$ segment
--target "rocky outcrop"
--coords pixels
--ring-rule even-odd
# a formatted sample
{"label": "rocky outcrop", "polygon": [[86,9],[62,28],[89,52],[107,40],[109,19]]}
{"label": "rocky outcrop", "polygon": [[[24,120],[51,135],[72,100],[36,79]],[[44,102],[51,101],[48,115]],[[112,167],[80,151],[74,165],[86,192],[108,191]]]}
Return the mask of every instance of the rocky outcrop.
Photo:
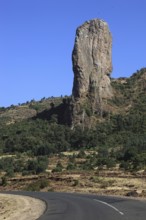
{"label": "rocky outcrop", "polygon": [[112,38],[107,23],[102,20],[95,19],[90,21],[85,22],[84,24],[77,28],[74,49],[73,48],[72,59],[73,63],[74,79],[73,89],[72,93],[73,101],[72,122],[73,126],[77,124],[84,124],[84,121],[88,121],[87,119],[89,115],[99,114],[103,111],[104,105],[105,100],[112,97],[112,89],[110,83],[110,74],[112,70],[112,58],[111,54],[112,44]]}

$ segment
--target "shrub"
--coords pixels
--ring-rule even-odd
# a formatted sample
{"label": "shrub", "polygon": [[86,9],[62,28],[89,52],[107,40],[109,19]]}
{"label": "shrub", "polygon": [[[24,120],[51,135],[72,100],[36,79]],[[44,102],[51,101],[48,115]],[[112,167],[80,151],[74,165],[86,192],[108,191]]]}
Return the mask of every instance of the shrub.
{"label": "shrub", "polygon": [[76,165],[74,164],[69,162],[66,169],[69,170],[74,170],[76,167]]}
{"label": "shrub", "polygon": [[62,172],[63,167],[60,161],[59,161],[56,166],[52,171],[53,172]]}
{"label": "shrub", "polygon": [[38,180],[29,184],[25,189],[25,190],[30,191],[39,191],[44,188],[48,186],[49,184],[47,179],[40,179],[42,180]]}
{"label": "shrub", "polygon": [[7,184],[7,180],[6,176],[3,176],[1,179],[1,186],[6,186]]}
{"label": "shrub", "polygon": [[75,179],[73,185],[71,186],[75,186],[79,185],[79,180]]}
{"label": "shrub", "polygon": [[38,174],[45,171],[47,169],[48,165],[48,158],[45,156],[41,156],[37,158],[32,160],[28,160],[27,165],[25,170],[35,174]]}

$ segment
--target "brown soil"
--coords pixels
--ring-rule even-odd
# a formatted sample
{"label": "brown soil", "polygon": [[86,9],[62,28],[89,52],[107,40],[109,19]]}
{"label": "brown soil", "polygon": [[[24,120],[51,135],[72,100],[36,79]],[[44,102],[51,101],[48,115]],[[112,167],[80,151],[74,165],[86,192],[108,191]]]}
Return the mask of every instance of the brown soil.
{"label": "brown soil", "polygon": [[3,219],[12,220],[34,220],[40,217],[44,212],[46,207],[44,202],[40,200],[36,199],[26,196],[10,195],[4,194],[0,194],[0,220],[5,220]]}

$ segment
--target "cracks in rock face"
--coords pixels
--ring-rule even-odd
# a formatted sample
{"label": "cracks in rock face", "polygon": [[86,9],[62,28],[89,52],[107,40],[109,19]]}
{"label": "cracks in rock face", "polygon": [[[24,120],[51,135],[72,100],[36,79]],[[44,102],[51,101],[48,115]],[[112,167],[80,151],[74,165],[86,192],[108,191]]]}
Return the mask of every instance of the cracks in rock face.
{"label": "cracks in rock face", "polygon": [[81,106],[84,102],[89,103],[89,109],[92,109],[93,114],[97,112],[102,115],[103,102],[102,98],[107,96],[111,93],[109,78],[106,76],[110,74],[108,72],[111,68],[111,35],[108,29],[107,23],[102,21],[103,20],[95,19],[85,23],[77,29],[76,34],[75,43],[72,57],[74,74],[73,96],[74,98],[74,114],[73,123],[78,121],[79,119],[85,123],[86,123],[86,111],[82,111],[85,113],[79,117],[79,111],[81,111]]}
{"label": "cracks in rock face", "polygon": [[[93,35],[92,44],[92,50],[91,48],[92,54],[92,58],[93,66],[94,68],[98,68],[98,64],[97,57],[95,57],[95,47],[94,44],[95,46],[95,41],[97,41],[96,37],[94,36]],[[97,51],[99,49],[97,48],[96,48]]]}

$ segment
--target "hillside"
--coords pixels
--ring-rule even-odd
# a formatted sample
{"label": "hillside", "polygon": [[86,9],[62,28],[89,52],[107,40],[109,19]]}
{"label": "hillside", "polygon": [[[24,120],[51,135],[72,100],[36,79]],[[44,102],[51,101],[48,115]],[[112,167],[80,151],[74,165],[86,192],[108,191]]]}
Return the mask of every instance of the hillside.
{"label": "hillside", "polygon": [[7,108],[1,107],[0,110],[0,124],[12,124],[22,120],[27,119],[34,117],[39,113],[43,111],[48,110],[55,106],[59,105],[62,101],[63,98],[59,97],[55,98],[54,97],[50,97],[48,98],[43,98],[39,101],[32,100],[25,103],[20,104],[16,106],[12,105],[11,106]]}
{"label": "hillside", "polygon": [[[115,178],[122,178],[118,175],[127,176],[132,180],[131,178],[138,178],[145,177],[146,155],[146,97],[145,93],[146,85],[146,69],[144,68],[135,73],[129,78],[112,79],[111,83],[114,93],[113,98],[107,101],[107,111],[103,111],[101,115],[89,115],[89,117],[96,117],[96,125],[91,128],[84,128],[80,126],[72,130],[67,124],[59,123],[58,117],[60,117],[59,106],[63,106],[64,111],[66,106],[70,105],[70,97],[66,97],[46,99],[36,102],[35,101],[17,106],[12,106],[8,108],[1,108],[0,118],[1,122],[0,127],[0,152],[1,156],[0,161],[1,181],[2,189],[11,189],[12,185],[11,178],[18,177],[18,181],[14,184],[13,189],[26,189],[26,185],[34,182],[34,187],[42,187],[37,184],[48,184],[47,182],[39,183],[38,180],[40,174],[45,172],[46,169],[54,175],[57,171],[60,179],[64,172],[65,179],[59,181],[65,181],[65,188],[70,190],[69,185],[77,184],[76,189],[81,190],[78,184],[79,180],[72,179],[70,184],[68,181],[68,172],[77,174],[90,171],[90,175],[83,178],[81,182],[88,185],[89,179],[97,173],[101,179],[105,177],[105,171],[107,178],[111,178],[111,169],[115,174]],[[105,190],[100,189],[104,192],[124,195],[134,189],[139,189],[138,185],[134,185],[133,188],[127,188],[125,192],[119,190],[123,185],[119,185],[118,191],[113,191],[112,188],[108,192],[107,187],[111,186],[107,179],[101,181],[105,186]],[[54,155],[60,155],[63,151],[70,152],[75,151],[81,152],[79,157],[82,158],[79,163],[77,159],[69,157],[66,166],[64,164],[65,159]],[[54,186],[53,190],[60,190],[56,184],[60,183],[56,178],[50,176],[48,180],[50,183],[50,187]],[[35,174],[39,176],[29,181],[19,181],[21,175],[26,175],[31,176]],[[100,191],[92,189],[96,185],[93,180],[93,187],[89,187],[91,191]],[[89,152],[87,156],[83,155],[85,150]],[[55,162],[52,161],[51,157],[55,157]],[[104,173],[98,172],[103,169]],[[85,186],[84,190],[88,190]],[[33,111],[32,115],[29,113]],[[141,173],[139,177],[138,172]],[[32,190],[33,185],[30,186]],[[143,187],[144,190],[144,182]]]}
{"label": "hillside", "polygon": [[129,112],[130,113],[139,109],[141,111],[145,112],[145,106],[146,98],[145,100],[146,82],[146,68],[142,68],[142,69],[133,74],[130,78],[125,78],[113,79],[112,81],[112,85],[115,90],[115,96],[113,100],[112,100],[119,108],[123,109],[123,113]]}
{"label": "hillside", "polygon": [[[38,145],[50,145],[53,143],[54,148],[53,152],[70,149],[87,148],[105,147],[108,146],[116,149],[117,145],[123,147],[128,144],[137,147],[139,152],[141,148],[143,149],[145,141],[146,125],[146,100],[145,91],[146,87],[145,85],[146,69],[144,68],[136,72],[129,78],[112,79],[112,86],[114,90],[114,97],[106,102],[107,110],[102,112],[102,115],[89,115],[89,117],[96,117],[96,125],[91,129],[79,127],[73,130],[71,130],[63,120],[63,114],[65,114],[66,108],[70,103],[70,97],[44,99],[38,102],[32,102],[17,106],[12,106],[6,109],[2,108],[0,112],[0,117],[1,123],[0,127],[1,131],[0,134],[1,152],[8,152],[10,153],[20,151],[17,146],[22,144],[21,151],[25,152],[34,148],[34,146],[36,150]],[[65,143],[59,150],[57,146],[54,145],[59,141],[62,146]],[[143,146],[139,146],[139,141],[141,144]],[[62,112],[59,110],[62,109]]]}
{"label": "hillside", "polygon": [[[100,175],[100,170],[104,170],[109,175],[110,169],[116,172],[118,178],[120,173],[124,176],[130,177],[139,178],[139,171],[141,175],[140,178],[145,177],[146,163],[146,68],[141,69],[128,78],[111,79],[110,74],[112,69],[111,56],[111,46],[112,42],[111,35],[106,22],[98,19],[90,20],[77,28],[75,43],[72,56],[73,62],[74,76],[73,91],[71,96],[59,97],[43,98],[39,101],[32,100],[17,106],[11,106],[7,108],[0,107],[0,173],[2,190],[9,181],[9,187],[5,189],[11,189],[12,178],[15,177],[25,181],[22,176],[26,176],[27,181],[29,176],[36,175],[37,182],[33,185],[33,177],[31,177],[32,184],[27,189],[34,189],[34,185],[37,189],[42,189],[49,186],[47,181],[46,183],[46,173],[50,172],[52,181],[59,181],[63,172],[66,176],[69,172],[77,174],[88,171],[95,175]],[[61,164],[62,152],[69,154],[75,151],[79,152],[77,157],[74,153],[71,157],[64,158],[68,164]],[[59,177],[54,177],[54,173],[60,173]],[[42,181],[39,178],[41,174],[45,177]],[[55,167],[51,157],[55,157]],[[18,185],[14,187],[15,189],[21,187],[17,181]],[[22,188],[26,190],[24,184]],[[79,184],[73,182],[73,185]],[[87,180],[85,175],[85,182]]]}

